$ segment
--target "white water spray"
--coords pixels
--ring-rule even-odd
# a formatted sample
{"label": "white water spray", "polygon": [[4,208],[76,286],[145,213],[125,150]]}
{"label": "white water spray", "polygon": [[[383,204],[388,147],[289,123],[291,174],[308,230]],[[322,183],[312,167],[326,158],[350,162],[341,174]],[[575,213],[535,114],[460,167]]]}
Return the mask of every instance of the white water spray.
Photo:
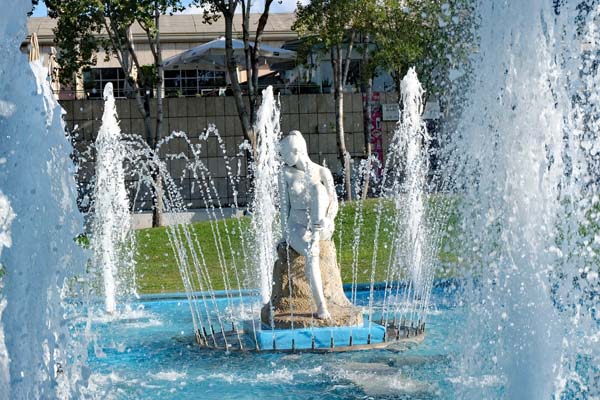
{"label": "white water spray", "polygon": [[[125,175],[124,168],[125,148],[121,141],[121,133],[118,122],[112,84],[108,83],[104,90],[105,107],[102,119],[102,124],[95,143],[97,156],[94,195],[94,212],[93,216],[91,246],[93,250],[93,265],[98,272],[102,271],[105,301],[105,308],[108,313],[116,312],[118,294],[123,295],[135,293],[134,278],[134,262],[132,244],[133,236],[130,231],[130,210],[128,197],[125,185]],[[127,285],[129,280],[131,284]]]}
{"label": "white water spray", "polygon": [[10,229],[15,216],[14,212],[7,197],[0,191],[0,256],[1,256],[3,248],[7,248],[11,247],[12,243],[10,232]]}
{"label": "white water spray", "polygon": [[[9,248],[12,244],[10,229],[15,216],[14,212],[7,197],[0,191],[0,255],[1,257],[3,248]],[[0,325],[0,394],[8,394],[10,390],[10,378],[8,350],[7,350],[5,342],[5,333],[2,325]],[[0,318],[6,307],[6,301],[3,297],[0,301]],[[0,270],[4,273],[4,267],[0,262]],[[0,291],[3,287],[3,281],[0,284]]]}
{"label": "white water spray", "polygon": [[[597,62],[592,61],[600,49],[596,32],[600,5],[584,1],[555,3],[539,0],[523,2],[492,2],[476,1],[481,18],[479,32],[480,41],[469,104],[461,118],[462,124],[453,136],[454,151],[450,157],[457,166],[453,171],[460,197],[464,247],[460,255],[469,264],[458,266],[475,280],[465,293],[472,315],[462,338],[464,352],[460,366],[462,375],[471,376],[491,369],[506,382],[504,395],[508,398],[585,398],[599,395],[597,385],[599,348],[586,345],[600,330],[593,310],[598,305],[597,258],[598,245],[595,241],[598,195],[598,164],[591,143],[597,142],[599,111]],[[479,397],[494,397],[495,393],[481,393]]]}
{"label": "white water spray", "polygon": [[257,157],[254,168],[255,190],[252,208],[253,215],[252,222],[252,229],[257,250],[255,260],[256,269],[260,278],[260,292],[262,304],[268,303],[271,297],[272,277],[272,269],[276,259],[276,247],[277,241],[280,236],[278,226],[278,213],[279,192],[278,185],[280,165],[278,150],[281,134],[279,122],[279,108],[270,85],[263,93],[263,98],[261,106],[258,112],[258,118],[255,129],[257,136]]}
{"label": "white water spray", "polygon": [[[424,92],[414,68],[410,68],[401,83],[402,114],[393,136],[387,156],[382,184],[383,197],[380,199],[377,212],[376,229],[371,275],[371,286],[375,284],[375,271],[378,264],[385,263],[385,281],[387,287],[383,303],[383,319],[386,325],[390,322],[400,323],[408,321],[415,323],[425,323],[435,269],[434,260],[437,260],[441,237],[439,227],[448,217],[447,202],[443,199],[436,201],[433,205],[428,196],[429,150],[430,138],[421,115],[423,111],[422,99]],[[380,241],[392,249],[388,260],[378,260],[376,256]],[[380,237],[381,222],[383,218],[392,218],[390,225],[394,228],[386,235]],[[383,205],[385,201],[390,201],[394,206],[390,216],[384,216],[387,212]],[[373,305],[370,299],[369,314],[373,313]]]}
{"label": "white water spray", "polygon": [[[3,362],[0,362],[0,398],[62,398],[77,397],[78,386],[84,382],[80,367],[86,356],[85,346],[75,342],[69,329],[73,327],[71,317],[65,310],[63,291],[67,277],[84,277],[82,252],[73,239],[83,231],[83,222],[76,205],[74,169],[69,156],[72,149],[66,137],[61,117],[62,110],[52,95],[47,80],[47,70],[39,63],[30,65],[27,56],[19,51],[20,45],[27,35],[26,14],[32,6],[30,1],[14,1],[0,13],[0,131],[0,187],[12,207],[15,217],[10,229],[11,247],[3,249],[0,261],[4,268],[2,296],[6,308],[2,314],[5,348]],[[7,244],[7,225],[3,224],[3,243]],[[6,357],[10,360],[7,372]]]}
{"label": "white water spray", "polygon": [[407,73],[401,82],[401,95],[403,107],[402,118],[397,131],[401,145],[401,151],[406,156],[404,191],[409,199],[405,202],[407,225],[405,245],[409,247],[408,267],[415,290],[420,294],[423,288],[424,249],[426,237],[425,202],[425,191],[428,168],[428,145],[430,139],[421,116],[423,111],[422,98],[424,91],[418,79],[414,66]]}

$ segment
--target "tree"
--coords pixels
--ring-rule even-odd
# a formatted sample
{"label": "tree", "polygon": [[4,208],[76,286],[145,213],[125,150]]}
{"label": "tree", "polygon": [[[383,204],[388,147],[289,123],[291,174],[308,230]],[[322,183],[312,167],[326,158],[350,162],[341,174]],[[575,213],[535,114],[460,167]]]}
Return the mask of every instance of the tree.
{"label": "tree", "polygon": [[375,45],[372,53],[370,70],[375,73],[388,72],[394,79],[396,89],[399,93],[399,84],[409,67],[415,66],[422,84],[428,93],[436,94],[448,88],[450,81],[448,73],[455,66],[468,64],[468,59],[473,52],[473,31],[474,21],[473,0],[405,0],[401,2],[393,0],[380,0],[376,15],[376,29],[371,32]]}
{"label": "tree", "polygon": [[[373,86],[373,78],[382,73],[390,73],[399,94],[400,81],[410,66],[416,66],[425,88],[433,92],[440,90],[440,82],[447,73],[448,65],[446,50],[453,39],[452,30],[443,28],[461,21],[457,16],[472,0],[312,0],[308,5],[298,7],[298,19],[294,27],[305,39],[309,48],[331,52],[331,59],[334,72],[336,109],[336,129],[340,157],[346,173],[346,196],[350,200],[350,171],[345,155],[343,119],[343,87],[346,83],[351,55],[353,49],[361,55],[361,91],[363,95],[363,121],[364,157],[368,158],[371,153],[371,106],[370,102]],[[363,198],[367,196],[370,176],[366,175],[361,190]],[[345,48],[346,56],[341,57]]]}
{"label": "tree", "polygon": [[[151,149],[156,150],[162,134],[163,116],[163,90],[164,72],[161,52],[159,23],[161,15],[183,9],[179,0],[46,0],[50,17],[57,19],[57,25],[54,30],[55,42],[59,48],[58,61],[61,67],[61,83],[69,83],[81,76],[81,72],[97,64],[97,54],[105,53],[107,58],[111,56],[116,58],[126,77],[126,90],[130,96],[135,98],[138,111],[143,117],[146,140]],[[131,34],[133,24],[138,24],[146,34],[147,42],[154,59],[153,68],[144,68],[139,62]],[[153,177],[155,184],[153,192],[153,226],[161,226],[163,206],[161,192],[162,184],[159,172],[154,170]],[[156,94],[157,112],[153,122],[150,107],[151,88],[147,87],[149,82],[156,82]]]}
{"label": "tree", "polygon": [[434,55],[434,45],[439,35],[439,21],[441,14],[442,0],[408,0],[400,2],[393,0],[381,0],[375,14],[377,29],[373,30],[373,37],[376,45],[371,58],[371,70],[376,73],[376,70],[388,72],[394,80],[397,92],[399,92],[400,82],[410,66],[416,66],[421,80],[429,80],[431,76],[431,70],[425,66],[435,67],[440,60]]}
{"label": "tree", "polygon": [[[363,94],[363,133],[365,157],[369,157],[371,153],[371,106],[370,101],[372,94],[374,77],[382,73],[389,73],[395,82],[396,90],[399,95],[400,82],[409,67],[421,63],[426,53],[428,44],[431,39],[431,26],[426,19],[429,9],[436,0],[408,0],[401,2],[393,0],[368,1],[368,12],[364,13],[363,30],[364,39],[360,48],[362,54],[361,67],[361,90]],[[370,179],[370,174],[365,174],[361,192],[363,198],[367,198]]]}
{"label": "tree", "polygon": [[[263,9],[256,26],[254,38],[250,37],[251,27],[250,13],[253,0],[194,0],[195,4],[204,8],[204,23],[212,23],[222,17],[225,25],[226,59],[227,73],[230,81],[245,139],[250,143],[252,150],[249,155],[250,159],[255,156],[256,146],[256,138],[254,130],[257,114],[259,93],[258,89],[259,67],[259,58],[262,40],[273,0],[265,0]],[[247,75],[247,93],[249,101],[248,106],[244,100],[242,88],[239,82],[237,72],[238,64],[235,57],[232,45],[234,16],[239,6],[242,16],[242,39],[244,43],[245,63],[244,67]]]}
{"label": "tree", "polygon": [[323,52],[329,52],[333,71],[333,81],[336,122],[336,136],[338,151],[338,157],[343,168],[345,177],[345,196],[347,200],[352,200],[350,159],[350,155],[346,149],[344,123],[344,94],[343,89],[347,81],[354,44],[357,37],[363,29],[364,15],[367,6],[371,0],[313,0],[306,5],[298,4],[297,19],[293,27],[306,40],[306,44],[311,48],[319,48]]}

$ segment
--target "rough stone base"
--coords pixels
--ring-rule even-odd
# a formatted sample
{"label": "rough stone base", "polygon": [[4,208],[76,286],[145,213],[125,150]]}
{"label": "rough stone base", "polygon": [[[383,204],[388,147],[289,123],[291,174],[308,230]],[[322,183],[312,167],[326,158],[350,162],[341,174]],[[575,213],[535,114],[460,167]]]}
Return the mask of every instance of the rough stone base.
{"label": "rough stone base", "polygon": [[[335,244],[331,241],[320,241],[320,267],[323,284],[323,291],[327,306],[331,316],[331,320],[322,320],[317,317],[310,287],[305,274],[305,258],[289,247],[289,266],[287,261],[288,248],[285,244],[278,246],[278,258],[274,266],[273,277],[274,283],[272,292],[271,301],[274,310],[273,319],[275,328],[284,329],[289,329],[292,325],[297,328],[336,326],[354,326],[363,324],[362,312],[358,308],[353,306],[344,294],[340,271],[337,262]],[[270,304],[265,304],[261,311],[261,318],[263,323],[271,326]],[[290,281],[287,271],[291,272],[292,297],[290,297]]]}

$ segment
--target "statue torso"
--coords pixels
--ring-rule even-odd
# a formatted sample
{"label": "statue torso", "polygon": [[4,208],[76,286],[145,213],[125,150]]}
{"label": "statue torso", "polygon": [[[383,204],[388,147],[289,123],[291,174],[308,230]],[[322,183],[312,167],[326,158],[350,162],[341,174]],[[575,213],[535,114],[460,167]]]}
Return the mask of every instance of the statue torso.
{"label": "statue torso", "polygon": [[328,240],[334,232],[334,219],[337,212],[337,202],[330,171],[319,165],[311,162],[306,172],[297,168],[286,165],[281,169],[287,191],[286,195],[288,203],[287,221],[289,225],[303,226],[310,230],[312,224],[319,223],[322,228],[322,240]]}
{"label": "statue torso", "polygon": [[284,166],[283,171],[285,181],[286,179],[291,210],[307,210],[308,206],[308,202],[307,199],[310,198],[311,193],[307,193],[307,186],[313,186],[313,188],[319,185],[325,188],[320,178],[320,171],[312,165],[310,169],[310,174],[308,177],[306,172],[293,167]]}

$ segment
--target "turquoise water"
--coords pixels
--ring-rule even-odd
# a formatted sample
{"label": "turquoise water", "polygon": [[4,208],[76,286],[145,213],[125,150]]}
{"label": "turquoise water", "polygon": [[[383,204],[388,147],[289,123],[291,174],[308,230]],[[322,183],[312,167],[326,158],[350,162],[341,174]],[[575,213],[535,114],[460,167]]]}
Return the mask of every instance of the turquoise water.
{"label": "turquoise water", "polygon": [[[465,317],[465,309],[457,303],[458,295],[452,286],[442,285],[435,288],[425,342],[403,353],[384,350],[325,354],[233,353],[201,349],[195,344],[189,307],[185,299],[164,299],[141,301],[133,305],[133,310],[122,313],[121,317],[108,322],[96,317],[94,330],[97,335],[90,349],[91,385],[96,394],[109,399],[331,399],[428,399],[466,397],[478,398],[482,387],[488,395],[495,392],[500,393],[501,383],[496,376],[483,373],[478,377],[459,377],[452,363],[457,351],[456,339]],[[358,298],[366,305],[368,292],[360,292]]]}

